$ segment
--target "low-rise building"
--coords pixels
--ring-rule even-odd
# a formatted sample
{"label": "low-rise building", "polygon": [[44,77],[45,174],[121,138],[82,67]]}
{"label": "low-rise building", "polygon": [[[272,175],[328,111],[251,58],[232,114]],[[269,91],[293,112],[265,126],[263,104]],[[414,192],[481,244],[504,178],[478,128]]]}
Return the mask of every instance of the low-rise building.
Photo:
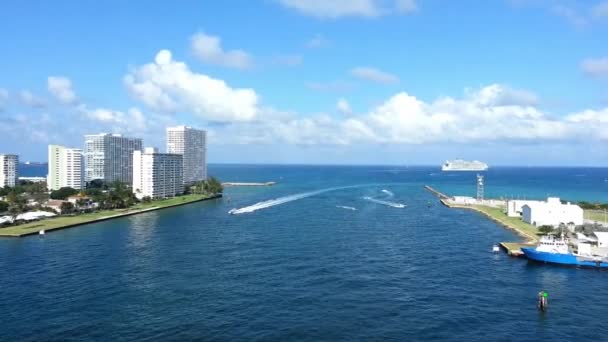
{"label": "low-rise building", "polygon": [[154,199],[174,197],[184,192],[183,175],[183,157],[181,154],[165,153],[159,153],[157,148],[145,148],[145,151],[135,151],[133,154],[133,184],[132,189],[137,198],[141,199],[145,197],[149,197]]}
{"label": "low-rise building", "polygon": [[62,200],[57,200],[51,199],[46,202],[45,206],[50,208],[61,214],[62,212],[62,204],[65,203],[69,203],[68,201]]}
{"label": "low-rise building", "polygon": [[537,201],[523,205],[522,210],[522,215],[523,221],[538,227],[543,225],[558,226],[561,224],[568,225],[570,222],[577,226],[584,224],[584,213],[582,208],[576,205],[570,203],[562,204],[559,198],[550,197],[545,201]]}
{"label": "low-rise building", "polygon": [[507,216],[512,217],[522,217],[523,207],[524,205],[538,203],[542,201],[532,200],[508,200],[507,203]]}

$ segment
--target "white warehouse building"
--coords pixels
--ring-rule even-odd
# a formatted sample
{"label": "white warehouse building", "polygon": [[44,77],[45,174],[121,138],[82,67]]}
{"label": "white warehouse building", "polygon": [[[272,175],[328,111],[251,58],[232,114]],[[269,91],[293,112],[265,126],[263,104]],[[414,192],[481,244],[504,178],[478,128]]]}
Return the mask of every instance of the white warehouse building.
{"label": "white warehouse building", "polygon": [[512,217],[522,217],[523,207],[524,206],[529,204],[542,203],[542,201],[534,200],[508,200],[507,203],[507,216]]}
{"label": "white warehouse building", "polygon": [[174,197],[184,192],[183,177],[183,156],[179,154],[163,153],[159,153],[158,149],[148,147],[143,152],[138,150],[133,152],[133,184],[132,189],[137,198],[141,199],[147,196],[154,199]]}
{"label": "white warehouse building", "polygon": [[539,226],[546,225],[557,226],[561,224],[567,224],[571,222],[578,226],[584,224],[584,218],[583,209],[577,205],[569,203],[565,204],[562,204],[559,198],[550,197],[544,202],[540,201],[526,204],[522,206],[522,215],[523,221],[538,227]]}

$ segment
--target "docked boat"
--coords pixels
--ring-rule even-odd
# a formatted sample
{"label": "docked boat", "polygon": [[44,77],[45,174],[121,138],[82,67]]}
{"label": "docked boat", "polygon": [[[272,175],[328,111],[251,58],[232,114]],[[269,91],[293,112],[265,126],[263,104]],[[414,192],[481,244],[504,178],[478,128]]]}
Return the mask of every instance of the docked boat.
{"label": "docked boat", "polygon": [[551,235],[541,237],[539,244],[536,248],[525,247],[521,249],[525,256],[530,260],[547,263],[565,265],[604,268],[608,268],[608,256],[593,252],[591,245],[588,243],[578,243],[576,251],[570,247],[566,238]]}
{"label": "docked boat", "polygon": [[460,160],[449,160],[442,164],[442,171],[485,171],[489,168],[487,164],[476,160],[474,161],[467,161],[458,159]]}

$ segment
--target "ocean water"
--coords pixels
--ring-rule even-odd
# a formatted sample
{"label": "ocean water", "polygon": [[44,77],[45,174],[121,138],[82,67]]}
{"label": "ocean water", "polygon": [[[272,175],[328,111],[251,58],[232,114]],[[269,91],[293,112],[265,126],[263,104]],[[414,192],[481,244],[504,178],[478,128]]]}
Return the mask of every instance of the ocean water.
{"label": "ocean water", "polygon": [[[274,187],[228,188],[223,199],[198,203],[23,239],[0,239],[0,283],[1,341],[164,340],[292,340],[315,341],[325,340],[542,341],[605,340],[608,332],[603,320],[608,313],[607,272],[594,270],[545,266],[491,252],[494,242],[519,240],[514,234],[474,212],[446,208],[421,187],[427,184],[451,194],[475,194],[475,173],[441,173],[437,168],[380,166],[287,166],[213,165],[209,172],[226,181],[278,181]],[[486,195],[495,197],[506,196],[541,198],[548,194],[574,200],[608,201],[608,168],[495,168],[486,173]],[[550,309],[540,314],[535,307],[536,293],[541,289],[548,290]],[[233,208],[244,212],[235,216],[227,213]]]}

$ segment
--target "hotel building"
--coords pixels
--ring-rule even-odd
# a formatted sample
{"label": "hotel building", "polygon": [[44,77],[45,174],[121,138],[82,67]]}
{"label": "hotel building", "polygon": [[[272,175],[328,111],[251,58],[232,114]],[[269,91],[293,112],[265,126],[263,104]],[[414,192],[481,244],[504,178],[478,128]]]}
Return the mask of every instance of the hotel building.
{"label": "hotel building", "polygon": [[75,189],[84,189],[84,157],[81,149],[69,148],[57,145],[48,145],[48,167],[47,186],[49,190],[57,190],[63,187],[69,187]]}
{"label": "hotel building", "polygon": [[184,192],[183,173],[183,155],[167,153],[159,153],[157,148],[145,148],[145,151],[134,151],[133,156],[133,178],[132,189],[134,194],[140,199],[148,196],[153,199],[173,197]]}
{"label": "hotel building", "polygon": [[183,155],[183,168],[184,172],[183,179],[185,184],[188,184],[207,179],[206,150],[206,131],[186,126],[167,127],[166,132],[167,153],[171,153]]}
{"label": "hotel building", "polygon": [[85,135],[85,146],[84,150],[85,164],[85,181],[89,182],[96,179],[104,180],[106,182],[118,181],[131,184],[133,180],[133,151],[142,149],[142,139],[136,138],[123,137],[123,135],[102,133],[94,135]]}
{"label": "hotel building", "polygon": [[0,187],[15,187],[18,183],[18,156],[13,154],[0,154]]}

